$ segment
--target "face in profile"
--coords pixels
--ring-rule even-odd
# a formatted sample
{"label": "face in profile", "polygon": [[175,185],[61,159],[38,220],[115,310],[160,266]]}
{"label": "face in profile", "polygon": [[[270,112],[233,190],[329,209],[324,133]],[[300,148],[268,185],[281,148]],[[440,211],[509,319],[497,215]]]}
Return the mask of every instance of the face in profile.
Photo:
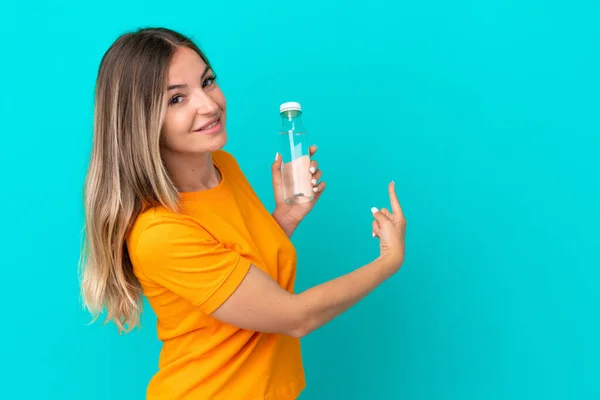
{"label": "face in profile", "polygon": [[173,57],[168,72],[167,110],[161,133],[163,150],[171,154],[184,153],[202,153],[211,152],[221,149],[227,141],[227,136],[225,128],[226,112],[226,103],[224,95],[216,82],[216,77],[212,71],[195,51],[186,47],[179,47]]}

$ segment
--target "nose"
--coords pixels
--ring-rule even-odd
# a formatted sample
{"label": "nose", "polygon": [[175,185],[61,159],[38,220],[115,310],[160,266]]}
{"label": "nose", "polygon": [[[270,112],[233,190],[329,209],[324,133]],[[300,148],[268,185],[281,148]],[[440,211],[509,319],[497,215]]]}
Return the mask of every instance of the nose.
{"label": "nose", "polygon": [[218,104],[211,98],[211,96],[201,89],[199,89],[194,92],[193,99],[193,104],[196,109],[198,114],[203,115],[215,114],[219,108]]}

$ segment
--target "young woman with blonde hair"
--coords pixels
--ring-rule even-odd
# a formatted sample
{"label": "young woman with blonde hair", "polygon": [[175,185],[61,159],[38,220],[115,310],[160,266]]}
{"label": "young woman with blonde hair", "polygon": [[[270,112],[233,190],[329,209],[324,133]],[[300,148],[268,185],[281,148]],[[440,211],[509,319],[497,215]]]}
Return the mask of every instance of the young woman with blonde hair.
{"label": "young woman with blonde hair", "polygon": [[122,35],[109,47],[100,64],[96,85],[93,146],[85,187],[85,245],[82,261],[82,294],[86,306],[96,318],[104,310],[120,331],[127,331],[139,324],[142,295],[146,296],[157,317],[157,331],[162,344],[157,374],[151,379],[147,391],[147,399],[276,400],[296,399],[305,385],[299,339],[340,315],[400,269],[404,259],[405,220],[392,183],[388,187],[392,211],[373,209],[373,231],[380,241],[380,257],[348,274],[295,294],[296,254],[289,237],[302,219],[308,214],[325,187],[317,162],[312,160],[316,197],[311,203],[287,205],[281,195],[280,156],[271,165],[276,207],[270,214],[261,203],[232,155],[222,150],[226,142],[226,101],[207,58],[189,38],[166,28],[147,28]]}

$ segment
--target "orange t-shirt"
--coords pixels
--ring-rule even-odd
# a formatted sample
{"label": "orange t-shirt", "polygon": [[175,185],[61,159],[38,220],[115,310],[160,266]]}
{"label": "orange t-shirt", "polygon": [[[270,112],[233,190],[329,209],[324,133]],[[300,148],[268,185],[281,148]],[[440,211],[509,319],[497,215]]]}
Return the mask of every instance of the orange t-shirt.
{"label": "orange t-shirt", "polygon": [[293,293],[296,270],[296,254],[294,246],[257,197],[232,155],[221,150],[213,153],[213,161],[222,178],[218,186],[206,191],[181,193],[179,215],[161,207],[150,208],[139,215],[127,239],[128,250],[136,276],[157,317],[157,333],[163,343],[159,360],[159,370],[148,384],[147,399],[174,400],[296,400],[305,385],[299,339],[279,334],[270,334],[241,329],[219,321],[209,315],[232,294],[252,264],[266,272],[286,290]]}

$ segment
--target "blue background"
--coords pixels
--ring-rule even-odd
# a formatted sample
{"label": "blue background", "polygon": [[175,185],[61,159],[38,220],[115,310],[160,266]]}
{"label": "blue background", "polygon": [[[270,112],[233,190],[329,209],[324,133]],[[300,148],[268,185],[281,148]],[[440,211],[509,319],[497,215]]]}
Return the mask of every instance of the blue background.
{"label": "blue background", "polygon": [[142,329],[120,337],[112,325],[93,324],[79,302],[77,267],[82,236],[82,186],[90,152],[95,74],[102,54],[119,34],[140,27],[161,25],[179,30],[195,39],[214,64],[229,105],[229,151],[234,153],[269,210],[273,206],[269,167],[277,150],[278,106],[283,101],[299,101],[328,187],[318,206],[293,237],[299,253],[298,291],[346,273],[378,256],[377,241],[371,238],[371,206],[389,206],[385,184],[394,179],[408,220],[407,258],[402,271],[341,317],[302,340],[308,386],[300,399],[429,399],[433,400],[512,399],[599,399],[600,349],[599,171],[600,7],[598,1],[387,1],[352,2],[307,0],[300,2],[260,1],[109,1],[89,3],[49,1],[10,2],[0,6],[1,61],[0,66],[0,142],[2,233],[0,244],[0,358],[2,399],[143,399],[148,380],[156,370],[160,344],[156,338],[154,315],[147,306]]}

